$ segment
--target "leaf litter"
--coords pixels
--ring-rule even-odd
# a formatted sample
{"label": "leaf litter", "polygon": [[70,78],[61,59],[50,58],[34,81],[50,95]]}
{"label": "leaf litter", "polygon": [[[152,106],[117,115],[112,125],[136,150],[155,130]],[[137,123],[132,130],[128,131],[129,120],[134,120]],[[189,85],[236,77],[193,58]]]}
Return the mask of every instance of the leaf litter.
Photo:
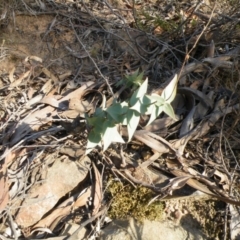
{"label": "leaf litter", "polygon": [[[6,42],[7,48],[2,48],[1,62],[0,97],[2,114],[0,130],[1,148],[0,210],[3,226],[9,219],[12,233],[7,236],[11,238],[26,237],[50,238],[57,235],[71,239],[84,226],[92,222],[102,226],[106,210],[103,180],[107,179],[110,172],[116,174],[125,181],[149,187],[157,194],[153,200],[175,197],[174,192],[186,184],[193,188],[229,204],[232,215],[231,227],[239,217],[234,209],[240,207],[238,186],[239,176],[238,149],[230,144],[239,140],[238,113],[239,109],[238,64],[239,53],[238,40],[235,36],[238,31],[237,26],[232,24],[236,18],[234,11],[228,19],[219,14],[211,4],[187,7],[183,5],[185,20],[183,25],[176,11],[170,5],[167,9],[160,5],[163,11],[155,20],[147,14],[134,13],[134,9],[139,9],[140,4],[133,5],[121,0],[118,13],[112,11],[115,3],[100,3],[92,1],[75,3],[74,8],[68,0],[65,5],[57,1],[51,4],[47,1],[24,1],[17,5],[16,23],[20,30],[12,35],[12,43]],[[164,113],[149,124],[149,117],[139,116],[132,110],[135,121],[129,123],[130,129],[113,127],[113,131],[105,135],[104,141],[105,153],[99,146],[88,155],[84,156],[90,129],[85,120],[86,116],[94,113],[97,107],[111,105],[115,98],[125,101],[129,94],[130,89],[121,90],[115,83],[139,69],[148,79],[151,93],[159,98],[166,95],[169,84],[174,84],[177,97],[165,112],[176,118],[170,118]],[[130,157],[129,144],[147,147],[153,153],[146,161]],[[80,214],[79,229],[70,235],[60,227],[74,219],[74,214]],[[4,8],[0,26],[5,30],[11,15],[8,8]],[[23,23],[34,19],[35,29],[29,29]],[[20,39],[19,49],[12,50],[17,38]],[[149,171],[157,172],[158,178],[153,178]],[[24,41],[21,31],[30,34]],[[172,173],[172,179],[165,176],[162,172]],[[100,233],[99,229],[91,236],[98,237]],[[148,12],[147,5],[142,3],[143,10]],[[204,15],[202,11],[208,7],[208,15]],[[220,26],[221,30],[216,37],[216,29]],[[20,229],[20,233],[14,229],[15,224]],[[24,43],[30,46],[28,50],[23,47]],[[236,231],[230,228],[231,234],[236,235]],[[32,36],[38,41],[30,42]],[[36,42],[42,43],[35,47]],[[14,65],[10,59],[15,59]]]}

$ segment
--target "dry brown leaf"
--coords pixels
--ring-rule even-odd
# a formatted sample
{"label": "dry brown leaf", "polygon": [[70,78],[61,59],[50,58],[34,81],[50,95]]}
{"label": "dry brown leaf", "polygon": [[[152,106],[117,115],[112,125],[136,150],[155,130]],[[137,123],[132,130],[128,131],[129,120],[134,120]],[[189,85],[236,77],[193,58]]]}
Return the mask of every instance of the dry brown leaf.
{"label": "dry brown leaf", "polygon": [[81,207],[85,205],[87,205],[88,202],[90,197],[91,197],[92,191],[92,187],[88,187],[88,188],[84,190],[73,204],[73,209],[75,209]]}
{"label": "dry brown leaf", "polygon": [[29,108],[38,103],[42,100],[43,96],[43,94],[40,94],[30,99],[25,105],[26,108]]}
{"label": "dry brown leaf", "polygon": [[83,156],[83,155],[85,152],[85,150],[83,150],[82,146],[81,146],[77,144],[72,144],[69,146],[63,146],[60,150],[59,149],[60,153],[65,154],[71,157],[78,158],[82,156]]}
{"label": "dry brown leaf", "polygon": [[135,138],[140,141],[147,145],[149,147],[157,151],[162,154],[165,153],[169,152],[169,148],[167,147],[163,144],[152,137],[148,135],[149,132],[145,130],[139,130],[134,133],[134,138]]}
{"label": "dry brown leaf", "polygon": [[14,81],[14,77],[15,67],[14,67],[10,70],[9,75],[9,79],[12,84]]}
{"label": "dry brown leaf", "polygon": [[54,84],[56,85],[59,81],[57,77],[50,71],[46,68],[42,68],[42,72],[48,77],[52,80],[53,80]]}
{"label": "dry brown leaf", "polygon": [[213,108],[213,101],[206,95],[200,91],[198,91],[198,90],[186,87],[182,87],[178,88],[178,93],[180,93],[186,95],[191,95],[196,99],[200,101],[200,102],[204,104],[208,107]]}
{"label": "dry brown leaf", "polygon": [[156,200],[159,196],[164,197],[166,197],[168,195],[172,195],[173,191],[181,188],[185,186],[185,185],[191,177],[192,176],[182,176],[180,177],[176,177],[172,179],[170,179],[168,184],[165,187],[161,188],[161,194],[156,195],[148,204],[149,205]]}
{"label": "dry brown leaf", "polygon": [[60,100],[58,101],[60,102],[64,101],[68,101],[73,98],[76,98],[81,99],[84,94],[85,94],[85,90],[89,88],[92,89],[90,88],[94,87],[95,83],[90,81],[88,82],[87,82],[83,84],[82,85],[81,87],[70,93],[66,96],[64,97]]}
{"label": "dry brown leaf", "polygon": [[91,188],[87,188],[79,194],[79,193],[73,196],[66,200],[61,204],[52,212],[46,217],[42,219],[36,224],[32,227],[31,235],[32,234],[39,228],[46,227],[48,227],[52,232],[54,229],[60,221],[62,219],[68,215],[74,210],[87,204],[89,197],[90,199],[91,193]]}
{"label": "dry brown leaf", "polygon": [[53,107],[48,106],[31,114],[21,121],[20,122],[17,126],[15,131],[12,137],[11,136],[10,145],[12,146],[25,137],[26,135],[34,130],[38,130],[42,125],[47,123],[51,117],[52,117],[56,114]]}
{"label": "dry brown leaf", "polygon": [[229,61],[232,57],[231,55],[224,55],[226,56],[221,56],[213,58],[214,57],[210,57],[203,59],[204,64],[205,63],[208,63],[212,65],[217,68],[220,67],[231,69],[233,66],[233,62]]}
{"label": "dry brown leaf", "polygon": [[226,174],[216,169],[214,171],[214,175],[218,176],[220,179],[219,183],[221,184],[225,184],[224,183],[229,185],[229,183],[230,183],[228,178]]}
{"label": "dry brown leaf", "polygon": [[163,28],[162,28],[159,26],[157,26],[154,30],[154,32],[153,30],[154,35],[160,35],[164,32]]}
{"label": "dry brown leaf", "polygon": [[10,84],[9,88],[13,88],[16,87],[20,85],[24,79],[29,77],[31,73],[31,70],[28,71],[21,75],[18,79],[14,81]]}
{"label": "dry brown leaf", "polygon": [[[61,98],[61,96],[55,96],[57,95],[51,96],[47,95],[49,96],[44,96],[46,97],[42,98],[41,103],[43,103],[51,106],[56,108],[60,108],[61,109],[61,107],[59,105],[58,99],[56,98]],[[62,110],[66,109],[66,107],[62,109]]]}
{"label": "dry brown leaf", "polygon": [[27,93],[28,99],[32,99],[33,96],[36,91],[37,90],[35,90],[31,87],[30,86]]}
{"label": "dry brown leaf", "polygon": [[195,80],[190,86],[190,88],[197,89],[201,86],[203,85],[203,81],[199,80]]}
{"label": "dry brown leaf", "polygon": [[20,157],[26,155],[27,152],[32,150],[29,148],[23,148],[13,151],[11,151],[6,155],[5,160],[6,164],[8,165],[13,162],[13,161],[16,157]]}
{"label": "dry brown leaf", "polygon": [[[52,107],[48,106],[29,115],[25,118],[18,124],[10,142],[11,146],[18,142],[19,141],[23,138],[29,133],[34,130],[38,130],[42,125],[47,123],[57,114],[56,110]],[[84,84],[83,85],[83,86],[76,90],[68,94],[68,95],[57,101],[58,107],[62,108],[67,106],[66,105],[66,101],[67,102],[72,98],[76,97],[80,97],[84,94],[85,90],[89,87],[93,87],[94,83],[93,82],[89,82]]]}
{"label": "dry brown leaf", "polygon": [[68,77],[71,76],[72,72],[71,71],[67,71],[67,72],[60,75],[59,76],[59,80],[62,81]]}
{"label": "dry brown leaf", "polygon": [[4,210],[7,205],[9,201],[9,195],[8,182],[7,177],[5,172],[4,174],[1,170],[0,175],[1,173],[0,186],[0,213]]}
{"label": "dry brown leaf", "polygon": [[231,218],[230,223],[230,230],[231,238],[232,240],[236,240],[239,239],[240,233],[240,219],[239,208],[235,207],[237,206],[229,205],[230,214]]}
{"label": "dry brown leaf", "polygon": [[212,40],[208,48],[207,57],[209,58],[213,58],[215,53],[215,45],[214,40]]}
{"label": "dry brown leaf", "polygon": [[[41,58],[37,56],[31,56],[27,59],[31,60],[35,60],[34,61],[42,63],[43,62],[42,58]],[[26,60],[25,59],[25,61],[26,61]]]}
{"label": "dry brown leaf", "polygon": [[183,120],[181,126],[179,134],[179,138],[181,138],[186,135],[193,129],[194,125],[194,115],[196,107],[195,105],[190,112],[188,114]]}
{"label": "dry brown leaf", "polygon": [[166,135],[167,131],[167,127],[168,127],[173,124],[173,123],[177,121],[177,120],[174,119],[170,117],[166,117],[158,119],[157,119],[151,123],[151,124],[144,127],[144,130],[146,130],[150,132],[155,132],[162,131],[159,134],[162,136]]}
{"label": "dry brown leaf", "polygon": [[[218,192],[225,193],[222,191],[218,188],[213,186],[213,183],[204,178],[201,178],[202,181],[204,181],[204,183],[201,182],[196,179],[194,179],[190,178],[187,183],[187,184],[195,189],[207,194],[213,197],[215,197],[225,202],[235,205],[240,206],[240,202],[238,201],[236,201],[226,196],[216,194],[215,191],[219,191],[218,190],[220,191]],[[175,169],[171,169],[170,172],[174,175],[178,177],[183,176],[192,176],[187,173],[181,170]],[[206,182],[209,185],[205,185]],[[212,188],[214,191],[213,193],[212,189],[211,191]]]}
{"label": "dry brown leaf", "polygon": [[69,102],[69,109],[74,110],[80,113],[81,114],[83,114],[87,112],[91,109],[95,107],[87,101],[80,100],[79,98],[71,98]]}
{"label": "dry brown leaf", "polygon": [[92,214],[93,216],[97,214],[101,206],[102,201],[103,197],[102,188],[102,179],[100,174],[97,168],[94,163],[92,163],[95,177],[94,193],[93,210]]}
{"label": "dry brown leaf", "polygon": [[[74,110],[67,110],[63,112],[58,115],[61,116],[63,118],[75,119],[78,115],[79,116],[79,113],[78,111]],[[80,115],[81,117],[85,117],[82,115]]]}
{"label": "dry brown leaf", "polygon": [[184,81],[183,83],[184,78],[183,77],[188,74],[192,72],[202,72],[208,70],[208,69],[203,63],[199,63],[199,62],[197,63],[191,63],[185,66],[181,72],[180,78],[179,81],[180,85],[184,85]]}
{"label": "dry brown leaf", "polygon": [[5,160],[2,160],[1,162],[0,177],[1,175],[0,182],[0,213],[4,210],[8,203],[9,199],[9,189],[7,173],[7,164]]}
{"label": "dry brown leaf", "polygon": [[55,86],[53,81],[51,80],[53,79],[49,79],[42,87],[40,91],[44,93],[44,94],[48,94],[53,88]]}
{"label": "dry brown leaf", "polygon": [[36,56],[27,56],[24,60],[24,64],[26,65],[30,65],[33,69],[34,68],[38,66],[42,67],[42,63],[43,61],[40,57]]}
{"label": "dry brown leaf", "polygon": [[158,152],[153,150],[154,154],[147,160],[140,164],[138,167],[143,169],[149,166],[150,165],[160,157],[162,155]]}

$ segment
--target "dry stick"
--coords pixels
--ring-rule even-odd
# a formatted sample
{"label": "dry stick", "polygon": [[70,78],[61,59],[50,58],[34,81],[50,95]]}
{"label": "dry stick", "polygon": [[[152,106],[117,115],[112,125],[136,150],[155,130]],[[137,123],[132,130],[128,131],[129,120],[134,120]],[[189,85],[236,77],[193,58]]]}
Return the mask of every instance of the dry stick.
{"label": "dry stick", "polygon": [[112,89],[107,78],[103,76],[101,72],[96,63],[89,53],[80,39],[75,29],[71,20],[72,19],[69,19],[71,26],[74,32],[79,43],[80,43],[84,50],[87,54],[90,59],[93,63],[101,77],[104,79],[109,89],[112,96],[114,97],[114,94]]}
{"label": "dry stick", "polygon": [[[226,117],[227,111],[227,110],[229,107],[231,99],[233,95],[233,93],[228,102],[228,104],[226,110],[223,116],[223,118],[221,124],[220,136],[219,143],[219,149],[221,157],[221,159],[225,172],[231,180],[231,175],[227,169],[227,167],[224,161],[221,147],[222,143],[223,133],[223,127],[224,127],[223,125]],[[239,82],[237,82],[235,89],[237,89],[237,86]]]}
{"label": "dry stick", "polygon": [[27,140],[32,140],[37,138],[44,134],[45,133],[50,133],[48,132],[54,133],[65,129],[62,127],[57,126],[46,130],[44,130],[40,132],[35,133],[30,136],[23,139],[19,141],[19,142],[9,149],[6,150],[0,157],[0,161],[4,159],[7,155],[13,151],[18,149],[21,148],[25,147],[26,146],[21,146],[23,143],[29,141]]}
{"label": "dry stick", "polygon": [[11,229],[14,235],[14,240],[18,240],[18,237],[17,232],[15,228],[13,219],[9,209],[7,209],[7,213]]}
{"label": "dry stick", "polygon": [[146,183],[143,181],[139,180],[132,176],[132,174],[127,170],[124,171],[124,172],[129,179],[133,182],[141,186],[145,186],[144,187],[152,189],[153,191],[157,191],[161,190],[160,188],[150,184]]}
{"label": "dry stick", "polygon": [[[231,197],[232,189],[232,185],[234,173],[238,164],[237,164],[236,165],[234,171],[230,174],[224,161],[223,156],[222,149],[221,149],[223,134],[223,125],[226,115],[227,114],[224,114],[223,119],[221,123],[220,137],[219,140],[219,150],[221,157],[221,161],[223,165],[225,172],[231,180],[231,182],[229,190],[229,194]],[[230,204],[228,203],[226,207],[225,215],[224,220],[225,218],[224,225],[224,240],[228,239],[227,238],[227,219],[228,211]],[[228,102],[227,108],[228,108],[231,100],[231,96]],[[226,138],[227,143],[229,144],[229,148],[230,148],[232,152],[232,150],[229,143],[228,142]],[[235,89],[237,89],[237,86],[239,82],[237,82]],[[233,154],[233,155],[235,159],[234,152]],[[237,162],[236,160],[236,164]]]}
{"label": "dry stick", "polygon": [[125,19],[119,14],[117,14],[117,12],[113,10],[112,6],[108,3],[109,2],[105,0],[104,2],[109,9],[111,10],[112,14],[114,14],[115,15],[123,21],[124,25],[126,24]]}
{"label": "dry stick", "polygon": [[228,219],[228,215],[232,213],[229,213],[228,214],[228,210],[229,212],[231,211],[227,209],[229,209],[230,204],[226,204],[225,210],[226,208],[225,212],[224,221],[224,235],[223,239],[226,240],[227,240],[227,231]]}
{"label": "dry stick", "polygon": [[[146,62],[149,63],[149,61],[138,53],[139,52],[136,52],[131,44],[129,44],[127,40],[121,37],[116,34],[115,34],[112,32],[106,30],[94,15],[91,14],[91,13],[85,4],[83,0],[82,3],[84,7],[90,16],[94,18],[94,19],[103,30],[107,33],[119,38],[122,41],[127,44],[129,48],[134,51],[134,54],[135,52],[138,56],[139,57]],[[117,14],[116,16],[118,16]]]}
{"label": "dry stick", "polygon": [[[136,187],[133,182],[130,181],[125,175],[121,173],[122,172],[117,169],[118,168],[113,167],[110,169],[114,172],[116,172],[125,179],[135,188],[136,188]],[[104,159],[105,157],[106,161],[107,159],[109,163],[114,166],[114,165],[111,159],[110,160],[110,156],[109,158],[105,153],[103,156]]]}
{"label": "dry stick", "polygon": [[182,72],[186,62],[189,58],[191,56],[189,56],[192,51],[193,51],[200,39],[203,34],[206,30],[210,23],[212,19],[213,15],[216,5],[216,4],[215,2],[213,9],[211,13],[211,15],[206,25],[203,29],[202,31],[196,40],[192,48],[187,52],[183,63],[178,75],[179,75],[179,79],[180,78],[181,72]]}

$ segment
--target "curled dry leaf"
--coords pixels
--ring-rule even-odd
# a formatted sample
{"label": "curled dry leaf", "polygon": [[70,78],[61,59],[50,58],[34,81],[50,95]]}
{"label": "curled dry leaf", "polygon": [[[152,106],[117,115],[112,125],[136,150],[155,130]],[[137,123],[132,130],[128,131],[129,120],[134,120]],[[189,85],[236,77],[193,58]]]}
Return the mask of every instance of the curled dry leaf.
{"label": "curled dry leaf", "polygon": [[28,108],[29,108],[38,103],[42,100],[43,96],[43,94],[40,94],[32,98],[26,103],[25,107]]}
{"label": "curled dry leaf", "polygon": [[212,40],[208,48],[207,57],[209,58],[213,58],[215,53],[215,45],[214,40]]}
{"label": "curled dry leaf", "polygon": [[177,177],[169,180],[169,182],[165,187],[161,188],[161,193],[156,195],[156,196],[152,198],[148,204],[149,205],[154,202],[154,201],[160,197],[161,198],[165,197],[172,194],[173,191],[182,188],[187,183],[190,178],[193,178],[190,176],[184,176],[180,177]]}
{"label": "curled dry leaf", "polygon": [[233,206],[234,205],[229,205],[230,215],[231,213],[230,227],[230,231],[231,239],[235,239],[235,240],[239,239],[240,233],[240,220],[239,207]]}
{"label": "curled dry leaf", "polygon": [[58,98],[61,96],[57,96],[55,95],[53,96],[46,96],[43,98],[42,98],[40,102],[51,106],[57,108],[61,110],[65,110],[66,108],[66,106],[59,106]]}
{"label": "curled dry leaf", "polygon": [[[187,182],[187,184],[195,189],[207,194],[213,197],[215,197],[227,203],[233,204],[237,206],[240,206],[240,202],[238,201],[236,201],[227,196],[221,195],[220,193],[224,194],[224,192],[220,189],[213,185],[216,185],[212,183],[212,182],[204,178],[201,178],[202,183],[200,181],[196,179],[190,178]],[[179,177],[182,176],[190,176],[189,174],[182,171],[183,170],[175,169],[171,169],[170,172],[174,175]],[[218,193],[215,193],[216,192]]]}
{"label": "curled dry leaf", "polygon": [[204,63],[208,63],[212,65],[217,68],[220,67],[226,68],[230,68],[230,70],[233,66],[233,62],[229,61],[227,61],[231,59],[231,56],[229,55],[225,55],[227,56],[222,56],[214,58],[209,57],[204,59],[203,60]]}
{"label": "curled dry leaf", "polygon": [[160,153],[165,153],[169,152],[169,148],[167,147],[162,143],[158,141],[148,134],[149,132],[145,130],[139,130],[134,133],[134,138],[135,138],[140,141],[147,145],[149,147],[159,152]]}
{"label": "curled dry leaf", "polygon": [[42,87],[40,91],[44,93],[45,94],[47,94],[53,89],[54,85],[54,81],[53,83],[52,79],[49,79]]}
{"label": "curled dry leaf", "polygon": [[30,69],[29,71],[28,71],[21,75],[18,79],[14,81],[10,84],[9,89],[16,87],[17,87],[21,84],[23,80],[29,77],[30,77],[31,71]]}
{"label": "curled dry leaf", "polygon": [[[11,139],[10,144],[11,146],[15,144],[22,139],[28,134],[32,131],[37,130],[44,124],[45,124],[52,120],[53,117],[57,115],[57,111],[52,107],[48,106],[44,108],[36,111],[29,115],[21,121],[18,124]],[[91,87],[93,86],[93,82],[90,82],[83,84],[83,86],[76,90],[70,93],[66,96],[56,102],[57,106],[65,106],[65,103],[69,101],[71,98],[78,97],[76,96],[81,97],[84,93],[86,89],[86,88]]]}
{"label": "curled dry leaf", "polygon": [[192,62],[194,63],[191,63],[185,66],[181,72],[180,79],[179,81],[180,85],[184,85],[184,81],[182,81],[186,79],[183,77],[190,73],[193,72],[202,72],[207,70],[207,67],[202,63],[196,62]]}
{"label": "curled dry leaf", "polygon": [[46,68],[42,68],[42,72],[54,82],[54,84],[57,84],[59,81],[57,77],[49,70]]}
{"label": "curled dry leaf", "polygon": [[9,195],[8,190],[9,192],[8,185],[8,180],[6,174],[1,171],[0,174],[1,174],[0,185],[0,213],[4,210],[8,203],[9,199]]}
{"label": "curled dry leaf", "polygon": [[75,119],[78,115],[79,117],[79,112],[75,110],[66,110],[61,113],[59,113],[59,117],[60,116],[63,118]]}
{"label": "curled dry leaf", "polygon": [[[29,115],[21,121],[19,123],[16,128],[12,137],[11,136],[10,145],[12,146],[22,139],[28,134],[34,130],[38,130],[42,125],[47,123],[55,113],[53,107],[48,106]],[[41,119],[38,118],[40,117]]]}
{"label": "curled dry leaf", "polygon": [[93,88],[95,85],[95,83],[90,81],[85,83],[81,85],[81,87],[75,90],[67,95],[58,101],[60,102],[64,101],[68,101],[73,98],[77,98],[81,99],[82,97],[85,93],[86,89]]}
{"label": "curled dry leaf", "polygon": [[72,72],[70,71],[68,71],[60,75],[59,76],[59,80],[62,81],[68,77],[71,76]]}
{"label": "curled dry leaf", "polygon": [[92,104],[87,101],[81,100],[78,98],[71,98],[69,102],[69,109],[77,111],[78,113],[84,115],[84,113],[88,112],[90,110],[95,108],[93,104]]}
{"label": "curled dry leaf", "polygon": [[157,131],[156,132],[160,131],[159,135],[165,135],[167,132],[167,127],[168,127],[173,124],[173,123],[177,121],[176,120],[170,117],[165,117],[158,119],[154,120],[151,124],[144,127],[144,130],[151,131],[149,132],[153,132]]}
{"label": "curled dry leaf", "polygon": [[76,209],[83,206],[88,204],[90,198],[92,193],[92,186],[91,186],[87,188],[79,194],[79,196],[76,201],[75,201],[73,205],[73,209]]}
{"label": "curled dry leaf", "polygon": [[32,229],[31,233],[32,235],[35,231],[39,231],[39,228],[48,227],[52,232],[54,229],[61,220],[62,219],[68,215],[74,210],[80,207],[87,205],[87,204],[92,192],[91,187],[88,187],[80,193],[78,193],[66,200],[56,208],[46,217],[42,219],[36,224],[32,227]]}
{"label": "curled dry leaf", "polygon": [[[42,58],[41,58],[37,56],[31,56],[30,55],[29,60],[33,60],[37,62],[42,63],[43,62]],[[26,62],[26,59],[25,60]]]}
{"label": "curled dry leaf", "polygon": [[101,206],[103,197],[102,188],[102,179],[100,174],[97,168],[94,163],[92,163],[94,172],[95,180],[94,193],[93,210],[92,214],[93,216],[97,214]]}
{"label": "curled dry leaf", "polygon": [[194,98],[198,100],[202,103],[208,107],[213,108],[213,101],[206,95],[200,91],[198,90],[186,87],[182,87],[178,89],[178,93],[185,94],[185,95],[189,95],[189,94],[194,96]]}
{"label": "curled dry leaf", "polygon": [[192,109],[182,122],[181,128],[180,129],[179,138],[180,138],[187,134],[193,129],[194,125],[194,115],[196,107],[193,107]]}
{"label": "curled dry leaf", "polygon": [[4,210],[8,203],[9,199],[9,188],[7,172],[7,163],[5,159],[1,161],[0,178],[0,213]]}
{"label": "curled dry leaf", "polygon": [[15,67],[14,67],[10,70],[9,75],[9,79],[12,84],[14,81],[14,77]]}
{"label": "curled dry leaf", "polygon": [[230,183],[230,182],[226,174],[216,169],[214,171],[214,175],[218,176],[220,179],[219,183],[221,184],[225,184],[224,183],[229,185]]}

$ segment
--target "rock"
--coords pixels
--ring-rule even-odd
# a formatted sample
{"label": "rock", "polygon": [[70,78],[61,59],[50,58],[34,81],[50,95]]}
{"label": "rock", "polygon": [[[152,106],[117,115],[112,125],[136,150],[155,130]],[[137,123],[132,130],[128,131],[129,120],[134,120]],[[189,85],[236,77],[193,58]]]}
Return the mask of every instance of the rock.
{"label": "rock", "polygon": [[59,158],[56,159],[52,165],[47,168],[47,175],[44,181],[41,185],[33,185],[22,204],[20,209],[16,217],[16,223],[22,227],[26,228],[34,224],[39,221],[42,217],[54,207],[60,199],[77,186],[86,176],[89,170],[90,160],[88,157],[83,158],[80,163],[74,162],[67,158],[63,160]]}
{"label": "rock", "polygon": [[150,221],[145,219],[143,223],[139,223],[132,218],[128,220],[115,220],[106,227],[103,231],[100,240],[131,240],[135,239],[154,240],[158,239],[159,240],[186,240],[184,239],[193,240],[201,240],[206,239],[206,236],[196,227],[198,226],[193,226],[189,224],[189,226],[185,223],[178,224],[174,222],[169,220],[161,221]]}

